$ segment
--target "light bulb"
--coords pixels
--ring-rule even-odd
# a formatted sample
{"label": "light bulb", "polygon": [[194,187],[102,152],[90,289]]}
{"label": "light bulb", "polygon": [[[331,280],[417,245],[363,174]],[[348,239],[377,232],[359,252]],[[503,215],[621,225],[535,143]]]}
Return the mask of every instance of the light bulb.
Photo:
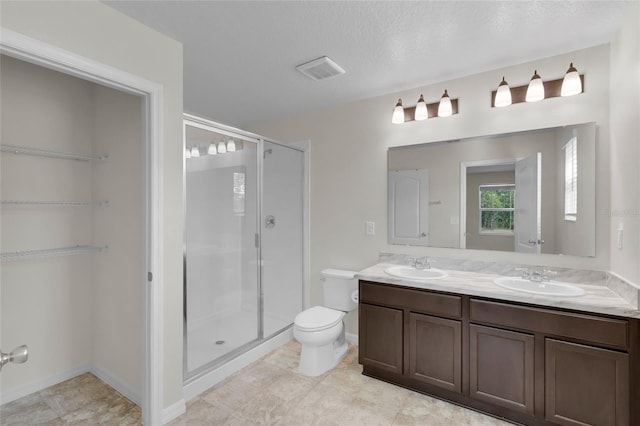
{"label": "light bulb", "polygon": [[511,105],[512,101],[511,91],[509,86],[504,77],[502,81],[499,85],[497,90],[494,102],[494,107],[502,107],[506,106]]}
{"label": "light bulb", "polygon": [[190,159],[191,157],[191,151],[189,147],[188,146],[185,150],[185,157],[186,159]]}
{"label": "light bulb", "polygon": [[227,152],[226,146],[224,142],[222,141],[220,141],[217,146],[217,150],[219,154],[223,154]]}
{"label": "light bulb", "polygon": [[543,80],[541,78],[537,73],[536,69],[532,78],[528,86],[526,94],[526,102],[536,102],[541,100],[545,98],[545,92]]}
{"label": "light bulb", "polygon": [[451,100],[446,89],[445,89],[444,93],[439,103],[438,112],[438,117],[447,117],[452,115],[452,105]]}
{"label": "light bulb", "polygon": [[207,154],[210,155],[217,155],[217,151],[215,143],[210,143],[208,147]]}
{"label": "light bulb", "polygon": [[195,146],[191,148],[191,156],[192,158],[196,158],[200,156],[200,152],[198,146]]}
{"label": "light bulb", "polygon": [[404,123],[404,109],[402,105],[402,101],[403,100],[399,99],[394,109],[392,117],[392,123],[395,124],[400,124]]}
{"label": "light bulb", "polygon": [[428,113],[427,106],[422,94],[421,94],[419,99],[416,105],[415,110],[414,118],[417,122],[418,121],[424,120],[428,118]]}
{"label": "light bulb", "polygon": [[567,72],[564,77],[561,89],[561,96],[571,96],[576,95],[582,93],[582,82],[579,74],[577,70],[573,65],[572,62]]}
{"label": "light bulb", "polygon": [[226,146],[227,150],[227,152],[234,152],[236,151],[236,147],[235,142],[231,139],[229,139]]}

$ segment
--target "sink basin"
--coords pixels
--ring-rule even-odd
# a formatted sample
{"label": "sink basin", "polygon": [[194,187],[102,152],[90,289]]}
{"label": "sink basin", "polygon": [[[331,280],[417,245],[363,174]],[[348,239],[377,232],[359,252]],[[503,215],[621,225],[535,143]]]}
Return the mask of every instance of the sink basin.
{"label": "sink basin", "polygon": [[393,266],[388,268],[383,271],[389,275],[401,278],[416,280],[428,280],[439,279],[447,277],[449,275],[446,272],[441,270],[432,268],[430,269],[417,269],[413,267],[407,266],[400,266]]}
{"label": "sink basin", "polygon": [[547,282],[536,282],[524,279],[512,277],[502,277],[493,281],[499,286],[516,291],[527,293],[550,296],[575,297],[583,296],[585,294],[584,290],[574,285],[566,283],[553,281]]}

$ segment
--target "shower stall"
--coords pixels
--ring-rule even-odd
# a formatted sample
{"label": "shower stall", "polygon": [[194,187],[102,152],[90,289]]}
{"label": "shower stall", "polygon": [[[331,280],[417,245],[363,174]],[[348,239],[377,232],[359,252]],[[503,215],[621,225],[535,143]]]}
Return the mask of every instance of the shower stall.
{"label": "shower stall", "polygon": [[303,242],[304,152],[296,147],[280,144],[255,135],[195,117],[186,115],[184,121],[185,162],[184,321],[184,376],[186,381],[199,377],[290,327],[295,317],[303,308]]}

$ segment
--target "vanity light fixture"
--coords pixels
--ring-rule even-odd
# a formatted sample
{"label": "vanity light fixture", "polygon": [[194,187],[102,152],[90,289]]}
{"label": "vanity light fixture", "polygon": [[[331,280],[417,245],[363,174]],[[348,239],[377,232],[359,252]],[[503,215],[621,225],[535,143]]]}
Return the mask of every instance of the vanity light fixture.
{"label": "vanity light fixture", "polygon": [[395,124],[400,124],[404,122],[405,120],[404,113],[404,109],[402,105],[402,100],[398,98],[398,102],[394,108],[392,118],[392,123]]}
{"label": "vanity light fixture", "polygon": [[511,90],[503,75],[503,78],[498,87],[495,96],[494,107],[503,107],[508,106],[512,104],[512,99]]}
{"label": "vanity light fixture", "polygon": [[233,139],[229,139],[226,146],[227,150],[227,152],[234,152],[236,151],[236,147],[235,143]]}
{"label": "vanity light fixture", "polygon": [[439,103],[438,110],[438,114],[437,112],[438,117],[446,117],[451,116],[453,112],[451,100],[446,89],[445,89],[444,93],[441,98]]}
{"label": "vanity light fixture", "polygon": [[191,153],[190,153],[192,158],[196,158],[200,156],[200,154],[199,147],[196,145],[191,148]]}
{"label": "vanity light fixture", "polygon": [[564,77],[559,79],[544,81],[541,79],[536,70],[529,83],[530,84],[509,88],[504,77],[497,90],[491,92],[491,107],[500,107],[523,102],[534,102],[549,98],[570,96],[582,93],[584,90],[584,75],[580,75],[571,62],[569,69]]}
{"label": "vanity light fixture", "polygon": [[[422,94],[421,94],[415,108],[414,120],[419,121],[420,121],[424,120],[428,118],[428,112],[426,103]],[[404,116],[404,111],[403,114]]]}
{"label": "vanity light fixture", "polygon": [[536,102],[541,100],[545,98],[544,83],[539,75],[535,69],[534,74],[529,83],[526,94],[526,102]]}
{"label": "vanity light fixture", "polygon": [[227,149],[224,141],[220,141],[217,146],[217,150],[219,154],[223,154],[227,152]]}
{"label": "vanity light fixture", "polygon": [[217,151],[216,144],[212,142],[212,143],[209,144],[207,152],[208,155],[217,155]]}
{"label": "vanity light fixture", "polygon": [[428,118],[441,117],[446,117],[458,113],[458,99],[450,99],[446,89],[441,99],[437,102],[427,104],[421,94],[415,107],[403,107],[401,98],[399,99],[393,111],[392,120],[392,124],[401,124],[410,121],[420,121]]}
{"label": "vanity light fixture", "polygon": [[561,96],[563,97],[576,95],[582,93],[582,81],[580,76],[577,70],[573,65],[573,63],[570,63],[570,66],[565,75],[563,79],[561,90]]}

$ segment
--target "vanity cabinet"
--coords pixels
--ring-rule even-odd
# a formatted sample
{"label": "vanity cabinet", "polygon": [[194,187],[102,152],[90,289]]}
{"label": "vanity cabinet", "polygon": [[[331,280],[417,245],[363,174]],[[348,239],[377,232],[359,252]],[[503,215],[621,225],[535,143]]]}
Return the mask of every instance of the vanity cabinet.
{"label": "vanity cabinet", "polygon": [[456,392],[462,392],[462,351],[461,346],[462,340],[461,321],[442,318],[412,312],[408,312],[409,322],[408,343],[409,357],[408,376],[412,379]]}
{"label": "vanity cabinet", "polygon": [[470,324],[470,353],[469,364],[470,396],[477,399],[502,406],[513,410],[530,414],[534,414],[534,336],[529,334]]}
{"label": "vanity cabinet", "polygon": [[359,357],[362,364],[378,371],[395,373],[399,377],[405,377],[429,387],[439,388],[456,393],[462,392],[462,323],[460,319],[462,311],[462,298],[458,296],[397,287],[360,281],[359,325]]}
{"label": "vanity cabinet", "polygon": [[527,425],[586,425],[621,426],[640,425],[640,393],[640,321],[636,319],[606,316],[440,292],[360,280],[360,337],[359,358],[364,374]]}
{"label": "vanity cabinet", "polygon": [[564,425],[596,424],[601,425],[629,425],[629,354],[585,345],[576,344],[552,339],[546,339],[545,348],[545,416],[547,420]]}
{"label": "vanity cabinet", "polygon": [[361,362],[397,374],[402,374],[403,368],[403,312],[399,309],[366,304],[361,304],[359,312],[360,329],[359,356]]}

